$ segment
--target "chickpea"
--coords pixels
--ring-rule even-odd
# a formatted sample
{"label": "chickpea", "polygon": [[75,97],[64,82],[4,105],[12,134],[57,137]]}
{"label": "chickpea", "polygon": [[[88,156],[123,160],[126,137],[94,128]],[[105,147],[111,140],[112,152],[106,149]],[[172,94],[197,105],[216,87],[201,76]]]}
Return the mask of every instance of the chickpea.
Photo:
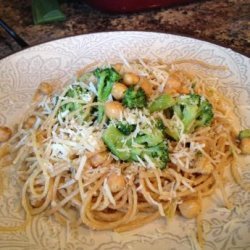
{"label": "chickpea", "polygon": [[126,89],[127,91],[127,86],[121,83],[115,83],[113,86],[112,91],[112,95],[116,100],[120,100],[124,97],[125,93]]}
{"label": "chickpea", "polygon": [[39,90],[40,90],[42,94],[47,95],[48,95],[52,94],[53,90],[53,89],[50,83],[46,82],[42,82],[39,86]]}
{"label": "chickpea", "polygon": [[23,127],[24,129],[28,129],[33,127],[36,121],[36,116],[33,115],[31,116],[24,122]]}
{"label": "chickpea", "polygon": [[123,109],[124,109],[121,103],[116,101],[110,101],[112,102],[107,102],[105,105],[105,113],[109,119],[119,119],[122,115]]}
{"label": "chickpea", "polygon": [[117,63],[113,65],[113,68],[118,72],[120,72],[122,68],[123,65],[121,63]]}
{"label": "chickpea", "polygon": [[121,191],[124,187],[125,189],[125,185],[126,185],[124,177],[121,175],[117,175],[119,174],[112,173],[108,178],[108,184],[112,193],[115,193]]}
{"label": "chickpea", "polygon": [[152,95],[154,91],[153,89],[153,85],[145,78],[140,78],[139,85],[145,92],[147,96],[151,96]]}
{"label": "chickpea", "polygon": [[240,147],[242,154],[250,154],[250,138],[243,138],[242,140],[241,138]]}
{"label": "chickpea", "polygon": [[92,157],[91,157],[90,161],[92,166],[95,167],[96,167],[102,164],[103,163],[104,163],[108,156],[107,152],[101,152],[97,154]]}
{"label": "chickpea", "polygon": [[0,158],[1,158],[5,156],[10,154],[10,145],[8,144],[3,144],[0,148]]}
{"label": "chickpea", "polygon": [[206,174],[210,174],[213,170],[214,169],[212,164],[210,163],[206,157],[202,156],[200,156],[195,162],[195,167],[199,168],[199,170],[200,168],[199,173]]}
{"label": "chickpea", "polygon": [[190,92],[190,91],[186,86],[182,86],[179,91],[179,93],[184,94],[189,94]]}
{"label": "chickpea", "polygon": [[139,76],[133,73],[125,73],[123,76],[123,80],[125,84],[129,86],[131,85],[135,85],[139,82],[140,78]]}
{"label": "chickpea", "polygon": [[171,88],[170,88],[167,86],[165,86],[164,91],[164,93],[171,95],[173,95],[177,93],[177,91],[175,89]]}
{"label": "chickpea", "polygon": [[98,145],[97,150],[101,152],[101,151],[105,151],[106,150],[106,146],[102,140],[101,139],[98,143]]}
{"label": "chickpea", "polygon": [[36,137],[37,143],[43,143],[47,138],[47,132],[45,130],[41,130],[36,133]]}
{"label": "chickpea", "polygon": [[170,76],[167,82],[169,87],[172,88],[176,89],[177,91],[181,86],[181,82],[174,77]]}
{"label": "chickpea", "polygon": [[13,157],[9,154],[8,155],[4,155],[6,156],[0,158],[0,169],[3,167],[9,166],[13,161]]}
{"label": "chickpea", "polygon": [[201,210],[201,208],[197,200],[193,199],[189,199],[191,200],[182,201],[184,202],[179,205],[179,209],[182,215],[187,218],[189,219],[197,217]]}
{"label": "chickpea", "polygon": [[189,93],[189,89],[185,86],[182,86],[182,84],[176,77],[170,76],[168,80],[167,84],[164,89],[164,92],[171,95],[172,94],[180,93],[183,94],[187,94]]}
{"label": "chickpea", "polygon": [[34,95],[32,100],[34,101],[32,102],[36,102],[36,103],[41,101],[42,99],[42,93],[38,90],[37,90]]}
{"label": "chickpea", "polygon": [[12,132],[10,128],[4,126],[0,126],[0,144],[1,142],[5,142],[7,141],[11,138],[12,134]]}
{"label": "chickpea", "polygon": [[34,199],[30,201],[31,205],[33,208],[37,208],[42,206],[44,202],[44,199],[38,200],[39,199]]}

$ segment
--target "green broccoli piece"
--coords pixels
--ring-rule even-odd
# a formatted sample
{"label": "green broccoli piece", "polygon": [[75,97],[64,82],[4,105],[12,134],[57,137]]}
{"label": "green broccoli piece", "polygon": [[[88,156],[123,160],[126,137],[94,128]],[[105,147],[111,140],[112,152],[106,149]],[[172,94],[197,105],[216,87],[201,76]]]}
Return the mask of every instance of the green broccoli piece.
{"label": "green broccoli piece", "polygon": [[158,97],[149,105],[149,109],[150,113],[152,113],[157,111],[161,111],[173,106],[175,103],[175,99],[169,95],[168,94],[164,94]]}
{"label": "green broccoli piece", "polygon": [[[116,70],[112,68],[107,68],[103,69],[98,68],[94,71],[94,75],[97,77],[98,81],[97,92],[97,101],[103,103],[107,101],[109,96],[111,93],[113,85],[115,82],[120,80],[122,78],[121,77],[118,72],[114,71]],[[101,122],[103,118],[104,114],[104,106],[102,105],[101,104],[98,108],[98,122]]]}
{"label": "green broccoli piece", "polygon": [[125,160],[123,161],[129,160],[131,156],[130,149],[127,147],[126,142],[127,136],[125,135],[121,132],[113,125],[107,128],[103,134],[102,138],[104,142],[113,154],[119,158],[121,160]]}
{"label": "green broccoli piece", "polygon": [[142,108],[147,106],[147,97],[143,89],[140,86],[137,90],[133,85],[132,87],[130,87],[126,90],[125,95],[122,102],[123,102],[123,105],[131,109],[136,108]]}
{"label": "green broccoli piece", "polygon": [[180,135],[182,128],[181,126],[177,126],[176,118],[178,117],[181,121],[184,127],[184,133],[192,133],[196,129],[200,127],[207,126],[212,122],[213,116],[213,109],[211,104],[203,97],[197,94],[189,94],[187,95],[182,95],[176,98],[176,104],[168,110],[173,112],[172,118],[167,120],[167,125],[165,131],[168,136],[173,139],[177,141],[180,139]]}
{"label": "green broccoli piece", "polygon": [[239,135],[239,139],[241,140],[245,138],[250,138],[250,129],[247,129],[240,131]]}
{"label": "green broccoli piece", "polygon": [[150,147],[145,147],[131,148],[131,157],[132,161],[134,161],[139,162],[138,157],[146,162],[150,162],[149,161],[153,163],[155,167],[162,169],[165,169],[169,160],[169,156],[168,147],[165,141],[163,141],[157,145]]}
{"label": "green broccoli piece", "polygon": [[126,122],[118,122],[117,125],[117,129],[125,135],[128,135],[135,131],[136,127],[136,125],[134,124],[130,124]]}
{"label": "green broccoli piece", "polygon": [[166,127],[165,131],[168,136],[174,140],[177,141],[181,138],[180,137],[181,128],[177,128],[179,127],[175,125],[177,124],[172,120],[170,118],[168,121],[168,127]]}
{"label": "green broccoli piece", "polygon": [[144,144],[149,147],[154,146],[160,143],[164,140],[164,136],[161,130],[156,128],[151,129],[147,129],[140,131],[136,138],[135,137],[135,142],[139,144]]}
{"label": "green broccoli piece", "polygon": [[213,111],[212,105],[203,97],[197,94],[189,94],[187,95],[182,95],[177,98],[177,103],[174,107],[173,106],[174,112],[181,120],[184,126],[184,132],[186,133],[190,133],[192,132],[199,127],[206,126],[210,125],[214,116]]}
{"label": "green broccoli piece", "polygon": [[112,153],[116,156],[121,160],[128,161],[134,161],[138,162],[139,158],[147,162],[149,158],[154,164],[156,168],[164,169],[169,159],[168,154],[168,149],[166,143],[165,143],[163,134],[160,129],[154,127],[152,132],[144,130],[140,131],[138,135],[134,138],[132,138],[128,135],[126,135],[119,130],[115,125],[110,125],[104,132],[102,137],[104,142]]}
{"label": "green broccoli piece", "polygon": [[155,124],[156,128],[157,128],[161,130],[163,133],[165,130],[165,126],[162,120],[158,118],[158,120],[157,118]]}
{"label": "green broccoli piece", "polygon": [[161,120],[163,119],[157,118],[155,121],[155,127],[161,131],[165,138],[167,136],[166,129],[167,129],[163,121]]}
{"label": "green broccoli piece", "polygon": [[[90,96],[90,95],[86,89],[81,87],[80,85],[71,85],[71,86],[67,92],[66,93],[64,97],[67,97],[75,99],[85,101],[83,102],[88,103]],[[79,109],[81,109],[84,104],[75,102],[69,102],[69,103],[62,105],[59,111],[59,112],[63,112],[67,110],[71,111],[69,112],[75,111]]]}
{"label": "green broccoli piece", "polygon": [[161,142],[161,143],[155,146],[147,148],[143,151],[143,157],[142,157],[144,160],[147,155],[150,159],[155,165],[156,166],[161,169],[165,169],[169,160],[169,156],[168,147],[166,143],[165,142]]}

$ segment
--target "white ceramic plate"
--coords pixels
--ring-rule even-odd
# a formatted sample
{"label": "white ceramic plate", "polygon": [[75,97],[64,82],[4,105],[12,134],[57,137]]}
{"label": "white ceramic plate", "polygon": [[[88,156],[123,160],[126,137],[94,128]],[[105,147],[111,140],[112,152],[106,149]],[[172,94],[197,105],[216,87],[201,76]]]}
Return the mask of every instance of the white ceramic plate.
{"label": "white ceramic plate", "polygon": [[[228,66],[229,70],[224,72],[218,71],[213,72],[206,70],[202,73],[213,74],[226,84],[221,89],[238,104],[239,119],[243,127],[250,127],[250,60],[244,56],[227,49],[205,42],[189,38],[172,35],[147,32],[114,32],[85,35],[67,38],[47,43],[24,50],[0,61],[0,124],[13,125],[28,107],[32,94],[41,81],[48,80],[58,82],[64,82],[70,79],[76,70],[95,61],[115,61],[120,60],[119,54],[130,60],[139,57],[148,58],[159,57],[169,61],[176,59],[199,59],[212,64]],[[178,217],[171,221],[161,219],[132,232],[121,234],[110,232],[94,232],[83,227],[73,230],[67,235],[65,227],[61,227],[50,218],[40,216],[35,218],[30,226],[24,232],[0,233],[0,249],[96,249],[100,250],[115,249],[195,249],[195,222]],[[233,211],[223,210],[222,199],[219,193],[210,199],[210,204],[204,218],[204,225],[205,249],[250,249],[250,195],[234,184],[229,184],[227,190],[230,196],[237,206]],[[0,171],[5,189],[0,191],[0,226],[11,226],[20,225],[24,219],[24,213],[20,204],[20,191],[16,183],[14,170],[10,169]],[[249,158],[244,161],[243,175],[245,180],[250,182],[250,170],[250,162]],[[10,178],[6,173],[10,172]]]}

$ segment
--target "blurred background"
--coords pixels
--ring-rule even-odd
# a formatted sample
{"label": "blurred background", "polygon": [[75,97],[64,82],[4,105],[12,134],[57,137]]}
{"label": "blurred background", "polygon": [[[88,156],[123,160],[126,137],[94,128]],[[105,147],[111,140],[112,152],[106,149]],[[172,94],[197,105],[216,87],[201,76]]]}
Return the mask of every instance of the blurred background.
{"label": "blurred background", "polygon": [[[31,1],[27,0],[0,0],[0,17],[2,21],[12,29],[30,46],[60,38],[75,35],[85,34],[94,32],[130,30],[143,31],[152,31],[182,35],[200,39],[218,44],[232,49],[245,55],[250,56],[250,0],[209,0],[205,1],[175,0],[80,0],[35,0]],[[23,49],[4,29],[0,27],[0,58],[1,58]]]}

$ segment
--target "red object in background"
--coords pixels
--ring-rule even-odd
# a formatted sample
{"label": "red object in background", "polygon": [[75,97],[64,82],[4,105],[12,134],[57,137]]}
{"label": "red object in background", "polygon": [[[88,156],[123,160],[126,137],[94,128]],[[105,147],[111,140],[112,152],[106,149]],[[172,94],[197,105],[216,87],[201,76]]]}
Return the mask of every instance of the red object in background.
{"label": "red object in background", "polygon": [[192,0],[85,0],[89,5],[94,7],[100,10],[110,12],[116,13],[120,13],[136,11],[160,7],[165,7],[170,6],[192,2]]}

